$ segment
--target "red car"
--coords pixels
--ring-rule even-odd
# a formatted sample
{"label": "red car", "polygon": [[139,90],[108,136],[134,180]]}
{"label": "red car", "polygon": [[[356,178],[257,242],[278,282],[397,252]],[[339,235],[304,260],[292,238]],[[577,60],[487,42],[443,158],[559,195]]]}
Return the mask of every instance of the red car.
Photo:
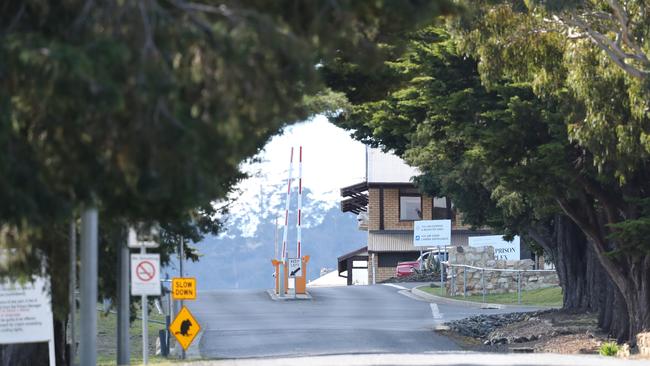
{"label": "red car", "polygon": [[[417,260],[413,261],[398,262],[396,268],[396,277],[404,277],[409,276],[417,272],[422,268],[421,264],[423,265],[428,259],[429,255],[433,255],[437,262],[439,255],[437,250],[423,253]],[[442,259],[443,261],[447,260],[447,255],[446,251],[442,251]]]}

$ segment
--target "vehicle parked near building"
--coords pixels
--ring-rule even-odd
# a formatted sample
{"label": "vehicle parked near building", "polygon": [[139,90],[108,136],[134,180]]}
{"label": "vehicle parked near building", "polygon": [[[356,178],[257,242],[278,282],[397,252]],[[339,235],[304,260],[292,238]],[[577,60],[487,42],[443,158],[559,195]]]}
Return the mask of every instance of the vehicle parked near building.
{"label": "vehicle parked near building", "polygon": [[448,260],[448,254],[446,249],[438,252],[438,250],[428,251],[419,256],[417,260],[413,261],[409,261],[399,262],[396,267],[396,271],[395,273],[396,277],[404,277],[409,276],[413,274],[422,270],[425,270],[435,262],[446,261]]}

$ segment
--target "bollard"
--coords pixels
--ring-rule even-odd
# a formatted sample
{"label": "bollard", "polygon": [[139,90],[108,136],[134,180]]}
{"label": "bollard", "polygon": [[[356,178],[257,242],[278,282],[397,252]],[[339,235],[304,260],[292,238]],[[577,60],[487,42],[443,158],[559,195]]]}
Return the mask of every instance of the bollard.
{"label": "bollard", "polygon": [[159,330],[159,339],[161,356],[166,357],[169,355],[169,346],[167,338],[167,331],[165,330]]}

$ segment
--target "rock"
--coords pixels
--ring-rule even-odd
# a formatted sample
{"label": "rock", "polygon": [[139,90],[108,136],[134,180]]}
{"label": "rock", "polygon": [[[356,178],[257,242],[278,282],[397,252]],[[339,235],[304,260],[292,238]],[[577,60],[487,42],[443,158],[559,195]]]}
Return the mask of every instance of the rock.
{"label": "rock", "polygon": [[628,358],[630,355],[630,348],[629,344],[625,343],[626,344],[621,345],[618,350],[616,356],[620,358]]}
{"label": "rock", "polygon": [[645,333],[641,333],[637,334],[636,338],[637,342],[637,347],[640,355],[643,356],[650,356],[650,332],[643,332]]}

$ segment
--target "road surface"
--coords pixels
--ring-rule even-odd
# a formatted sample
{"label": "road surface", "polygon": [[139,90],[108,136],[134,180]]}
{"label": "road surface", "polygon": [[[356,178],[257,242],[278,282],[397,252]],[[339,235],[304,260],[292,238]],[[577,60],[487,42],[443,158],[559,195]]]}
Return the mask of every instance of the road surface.
{"label": "road surface", "polygon": [[437,323],[483,313],[511,312],[521,310],[535,310],[530,308],[500,310],[496,309],[479,309],[452,304],[434,304],[414,298],[403,285],[377,285],[322,288],[309,289],[313,300],[274,302],[264,290],[226,290],[203,292],[196,301],[186,302],[204,331],[198,344],[200,355],[205,358],[235,358],[392,353],[422,353],[459,351],[459,347],[448,338],[432,332]]}

